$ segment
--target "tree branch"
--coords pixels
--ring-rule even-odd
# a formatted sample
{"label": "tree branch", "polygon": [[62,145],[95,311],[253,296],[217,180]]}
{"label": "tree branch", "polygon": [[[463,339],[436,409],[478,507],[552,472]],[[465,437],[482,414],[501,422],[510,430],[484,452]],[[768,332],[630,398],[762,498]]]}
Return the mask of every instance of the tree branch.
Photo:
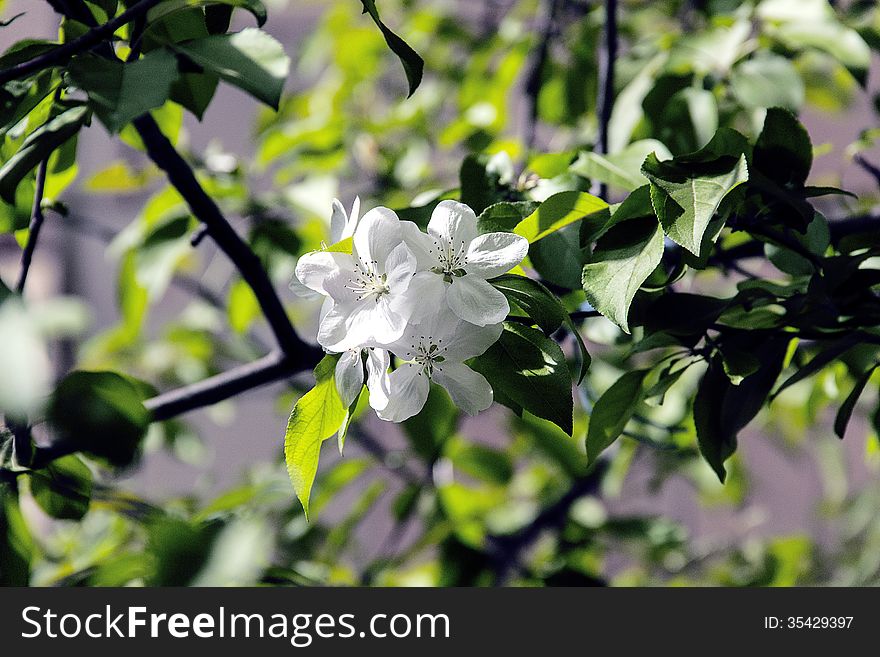
{"label": "tree branch", "polygon": [[[617,0],[605,0],[605,25],[604,40],[598,54],[598,73],[599,87],[597,105],[597,136],[594,152],[604,155],[608,153],[608,129],[614,102],[615,69],[618,47],[617,8]],[[592,192],[601,198],[607,198],[608,189],[605,183],[594,184]]]}
{"label": "tree branch", "polygon": [[306,368],[302,362],[295,362],[280,352],[273,352],[265,357],[193,384],[169,391],[147,400],[144,406],[150,411],[154,421],[166,420],[195,409],[214,404],[246,391],[271,383],[282,380]]}
{"label": "tree branch", "polygon": [[522,555],[540,536],[545,530],[561,529],[565,524],[570,509],[578,499],[597,490],[608,467],[607,460],[601,459],[584,475],[575,481],[565,494],[555,502],[544,509],[531,523],[515,533],[504,536],[488,536],[488,543],[493,558],[495,575],[495,585],[504,585],[514,571],[519,569]]}
{"label": "tree branch", "polygon": [[16,286],[16,290],[20,296],[23,293],[34,253],[38,242],[40,231],[45,219],[41,205],[43,199],[48,166],[48,158],[39,164],[36,175],[34,196],[28,238],[27,242],[22,252],[20,272]]}
{"label": "tree branch", "polygon": [[251,287],[283,353],[292,361],[301,360],[303,368],[314,364],[315,349],[307,345],[298,337],[274,288],[259,258],[235,231],[222,214],[217,205],[199,184],[192,170],[161,131],[151,116],[147,114],[135,120],[134,125],[147,149],[147,154],[159,168],[165,171],[171,183],[186,201],[194,216],[205,225],[208,233],[239,271],[242,277]]}
{"label": "tree branch", "polygon": [[86,51],[98,45],[106,39],[111,38],[114,32],[125,24],[142,16],[162,0],[143,0],[110,21],[90,30],[80,37],[68,43],[62,45],[32,59],[0,71],[0,86],[10,81],[27,77],[46,68],[66,64],[73,56]]}
{"label": "tree branch", "polygon": [[525,82],[526,114],[526,123],[523,137],[527,152],[532,149],[535,141],[538,116],[538,98],[542,84],[542,75],[549,51],[550,42],[555,30],[556,17],[564,4],[564,0],[549,0],[538,30],[539,40],[529,59]]}

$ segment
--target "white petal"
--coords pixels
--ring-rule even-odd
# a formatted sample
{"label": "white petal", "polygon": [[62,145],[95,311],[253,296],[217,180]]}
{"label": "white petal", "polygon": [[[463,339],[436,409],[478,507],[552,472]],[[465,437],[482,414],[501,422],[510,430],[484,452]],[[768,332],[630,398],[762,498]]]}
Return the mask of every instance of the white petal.
{"label": "white petal", "polygon": [[383,265],[389,253],[400,243],[402,239],[399,219],[393,211],[384,207],[377,207],[366,213],[360,220],[353,236],[354,248],[357,258],[365,262],[376,261],[379,265]]}
{"label": "white petal", "polygon": [[444,336],[445,356],[448,361],[454,363],[460,363],[470,358],[481,355],[493,344],[498,340],[504,327],[500,323],[479,327],[466,322],[461,322],[448,338]]}
{"label": "white petal", "polygon": [[451,200],[444,200],[439,203],[434,210],[428,225],[428,234],[443,240],[455,247],[459,247],[462,242],[465,247],[477,236],[476,216],[473,210],[467,205]]}
{"label": "white petal", "polygon": [[348,216],[342,204],[338,199],[334,198],[331,205],[332,208],[330,222],[330,236],[332,243],[339,242],[342,238],[343,232],[348,222]]}
{"label": "white petal", "polygon": [[445,283],[442,276],[431,272],[420,272],[411,278],[405,292],[399,296],[395,295],[391,302],[394,309],[398,312],[408,317],[411,322],[418,322],[428,315],[441,311],[450,313],[446,300],[447,289],[449,285]]}
{"label": "white petal", "polygon": [[383,420],[395,422],[400,422],[409,418],[420,412],[426,402],[430,388],[430,380],[420,366],[410,363],[405,363],[389,375],[389,398],[384,408],[377,411],[377,415]]}
{"label": "white petal", "polygon": [[295,271],[297,280],[308,288],[321,294],[327,294],[324,285],[329,277],[343,270],[351,270],[355,266],[351,255],[343,253],[320,251],[316,251],[305,254],[298,259]]}
{"label": "white petal", "polygon": [[390,363],[390,356],[388,351],[378,348],[367,349],[367,383],[369,390],[369,401],[372,408],[376,410],[383,410],[387,405],[390,393],[390,381],[388,370]]}
{"label": "white petal", "polygon": [[360,350],[350,350],[341,354],[335,369],[335,383],[344,407],[348,408],[360,392],[364,383],[364,370]]}
{"label": "white petal", "polygon": [[460,318],[478,326],[484,326],[502,322],[509,312],[509,303],[504,295],[485,280],[472,275],[466,275],[454,279],[447,293],[447,302],[454,313]]}
{"label": "white petal", "polygon": [[349,348],[390,344],[400,338],[406,328],[406,319],[392,310],[387,297],[383,297],[378,300],[365,300],[355,305],[351,310],[346,320],[348,333],[344,344]]}
{"label": "white petal", "polygon": [[359,197],[355,197],[351,212],[348,217],[343,230],[339,239],[345,239],[353,236],[359,221],[360,201]]}
{"label": "white petal", "polygon": [[496,232],[478,236],[473,240],[468,248],[466,270],[470,274],[477,275],[485,279],[493,278],[502,275],[520,263],[527,255],[529,247],[528,242],[524,237],[510,233]]}
{"label": "white petal", "polygon": [[347,337],[348,329],[346,324],[347,314],[340,305],[336,304],[330,308],[322,318],[319,326],[317,338],[319,344],[329,350],[339,352],[347,350],[350,347],[344,346]]}
{"label": "white petal", "polygon": [[402,238],[416,258],[417,264],[417,270],[422,271],[431,269],[440,265],[439,254],[438,250],[434,248],[435,242],[435,238],[421,231],[417,225],[410,221],[401,221],[400,225],[402,233]]}
{"label": "white petal", "polygon": [[386,284],[392,292],[403,292],[408,287],[416,268],[416,259],[405,243],[400,243],[390,253],[384,264],[384,272],[387,276]]}
{"label": "white petal", "polygon": [[436,366],[433,375],[433,380],[444,387],[449,393],[455,405],[469,415],[475,415],[481,411],[487,409],[493,403],[493,392],[489,383],[482,375],[463,364],[453,363],[448,365]]}

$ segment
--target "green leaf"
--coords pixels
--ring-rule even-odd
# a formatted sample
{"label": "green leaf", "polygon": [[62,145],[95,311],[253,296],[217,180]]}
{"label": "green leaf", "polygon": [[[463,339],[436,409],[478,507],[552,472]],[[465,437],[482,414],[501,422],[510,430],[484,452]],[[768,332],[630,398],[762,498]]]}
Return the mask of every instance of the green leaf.
{"label": "green leaf", "polygon": [[607,156],[588,151],[582,151],[575,162],[570,166],[569,170],[590,180],[608,184],[613,188],[628,192],[648,183],[647,178],[641,173],[641,166],[649,154],[654,153],[661,161],[671,159],[672,155],[664,144],[656,140],[648,139],[634,142],[621,151]]}
{"label": "green leaf", "polygon": [[17,152],[0,167],[0,197],[8,203],[15,204],[15,192],[22,179],[42,161],[48,158],[51,153],[77,134],[80,129],[89,122],[90,114],[87,107],[77,106],[63,112],[34,131],[23,142]]}
{"label": "green leaf", "polygon": [[44,469],[33,472],[30,476],[30,485],[31,493],[38,504],[48,515],[58,519],[79,520],[88,512],[92,490],[92,476],[90,470],[78,457],[71,455],[55,460]]}
{"label": "green leaf", "polygon": [[609,207],[605,201],[588,193],[575,191],[566,191],[552,195],[543,202],[540,207],[518,224],[513,232],[525,238],[531,243],[535,242],[560,229],[574,222],[583,220]]}
{"label": "green leaf", "polygon": [[227,314],[230,326],[237,333],[244,334],[253,322],[260,314],[260,306],[250,286],[242,279],[237,279],[230,288],[227,306]]}
{"label": "green leaf", "polygon": [[237,33],[210,36],[171,46],[207,71],[236,86],[273,108],[277,110],[290,65],[290,60],[280,43],[268,34],[256,28],[247,28]]}
{"label": "green leaf", "polygon": [[805,97],[805,87],[800,74],[788,58],[770,53],[764,53],[738,63],[731,77],[731,88],[742,105],[751,109],[775,107],[783,107],[796,112],[803,105]]}
{"label": "green leaf", "polygon": [[547,334],[554,332],[566,321],[568,314],[565,308],[557,298],[541,283],[522,276],[506,274],[491,280],[492,285],[502,292],[508,300],[520,308]]}
{"label": "green leaf", "polygon": [[629,333],[628,318],[629,308],[637,291],[662,260],[664,248],[663,232],[654,215],[644,216],[648,190],[646,185],[630,195],[612,216],[612,225],[598,241],[589,262],[583,268],[582,283],[587,299],[592,306],[624,331]]}
{"label": "green leaf", "polygon": [[794,114],[782,108],[770,108],[766,114],[763,128],[755,145],[753,157],[753,167],[768,178],[784,186],[803,187],[812,166],[813,150],[809,134]]}
{"label": "green leaf", "polygon": [[261,0],[167,0],[154,7],[147,12],[147,22],[151,23],[178,11],[194,7],[204,7],[212,5],[223,5],[233,8],[242,8],[250,12],[256,19],[258,26],[262,27],[267,19],[267,11]]}
{"label": "green leaf", "polygon": [[83,452],[105,460],[114,466],[126,466],[134,460],[151,419],[149,413],[143,404],[143,390],[126,378],[113,372],[76,371],[66,376],[55,390],[49,402],[48,417],[64,442]]}
{"label": "green leaf", "polygon": [[619,437],[639,405],[644,399],[645,394],[643,383],[650,370],[645,369],[627,372],[618,379],[596,402],[591,412],[586,442],[586,448],[589,462],[593,463],[601,453]]}
{"label": "green leaf", "polygon": [[412,96],[422,80],[424,61],[409,45],[382,22],[374,0],[361,0],[363,7],[363,13],[368,13],[381,32],[388,46],[398,57],[404,69],[409,85],[409,91],[408,96]]}
{"label": "green leaf", "polygon": [[876,363],[858,378],[854,386],[840,407],[835,418],[834,427],[835,434],[841,439],[845,437],[846,430],[858,400],[875,371],[880,367],[880,363]]}
{"label": "green leaf", "polygon": [[582,269],[590,250],[581,247],[581,226],[585,226],[589,222],[583,222],[580,227],[576,224],[571,224],[557,231],[530,245],[529,252],[529,259],[532,266],[542,279],[552,284],[572,290],[580,288]]}
{"label": "green leaf", "polygon": [[7,484],[0,480],[0,585],[9,586],[27,586],[30,578],[30,565],[34,552],[34,543],[19,507],[18,494]]}
{"label": "green leaf", "polygon": [[501,337],[481,356],[474,359],[471,365],[473,369],[483,374],[497,393],[537,416],[551,421],[572,436],[573,412],[572,383],[564,355],[558,345],[536,329],[511,322],[505,322]]}
{"label": "green leaf", "polygon": [[745,334],[734,334],[737,347],[744,350],[750,348],[761,365],[757,371],[747,376],[737,385],[733,384],[725,371],[721,355],[717,354],[712,358],[708,369],[698,385],[693,407],[693,414],[700,452],[723,483],[726,475],[724,463],[736,450],[738,433],[755,417],[764,404],[782,368],[790,337],[769,337],[765,332],[753,331]]}
{"label": "green leaf", "polygon": [[467,443],[459,439],[454,439],[447,442],[445,449],[445,456],[451,460],[453,465],[469,475],[485,481],[499,485],[507,485],[513,477],[514,470],[511,458],[506,452],[477,444]]}
{"label": "green leaf", "polygon": [[33,110],[57,87],[59,80],[58,76],[51,70],[46,70],[33,77],[23,80],[15,80],[7,83],[0,88],[0,135],[4,135],[29,114]]}
{"label": "green leaf", "polygon": [[333,436],[339,429],[345,418],[347,410],[342,403],[335,384],[334,373],[338,357],[325,356],[315,368],[314,373],[316,381],[315,386],[297,401],[288,420],[285,436],[284,449],[285,459],[290,480],[308,518],[310,493],[317,470],[320,449],[322,442]]}
{"label": "green leaf", "polygon": [[654,155],[649,155],[641,170],[651,182],[651,197],[655,212],[668,236],[674,241],[695,255],[700,256],[704,233],[724,198],[735,188],[748,180],[748,168],[745,155],[742,136],[730,130],[719,130],[711,142],[699,151],[663,163]]}
{"label": "green leaf", "polygon": [[580,334],[560,300],[541,283],[525,277],[514,275],[504,275],[490,281],[494,286],[505,294],[508,300],[520,308],[548,335],[564,324],[576,338],[581,356],[581,364],[578,384],[582,381],[591,364],[591,358]]}
{"label": "green leaf", "polygon": [[93,55],[82,55],[72,59],[66,71],[71,81],[88,94],[91,107],[111,133],[115,133],[136,118],[152,109],[162,106],[168,98],[172,84],[178,77],[177,60],[172,52],[162,49],[147,53],[143,58],[131,63],[110,60]]}
{"label": "green leaf", "polygon": [[219,80],[218,76],[210,74],[183,73],[172,85],[169,97],[172,101],[179,104],[187,109],[201,121],[215,93]]}
{"label": "green leaf", "polygon": [[493,232],[512,232],[521,221],[536,210],[539,204],[532,201],[522,201],[520,202],[500,202],[489,206],[477,217],[477,224],[478,232],[482,234]]}
{"label": "green leaf", "polygon": [[403,422],[402,427],[414,450],[422,458],[429,462],[433,462],[437,457],[444,442],[455,432],[460,412],[444,389],[436,384],[431,384],[430,390],[427,401],[421,412]]}
{"label": "green leaf", "polygon": [[830,344],[818,353],[812,359],[786,380],[777,388],[772,397],[776,397],[787,388],[817,373],[830,364],[838,359],[849,350],[860,344],[863,336],[856,332]]}

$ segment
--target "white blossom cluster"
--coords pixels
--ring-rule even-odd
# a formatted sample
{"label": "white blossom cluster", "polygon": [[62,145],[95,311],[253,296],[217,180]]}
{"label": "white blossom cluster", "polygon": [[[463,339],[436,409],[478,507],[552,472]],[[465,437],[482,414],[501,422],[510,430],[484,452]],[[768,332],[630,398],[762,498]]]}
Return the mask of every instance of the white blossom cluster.
{"label": "white blossom cluster", "polygon": [[[359,217],[359,203],[356,199],[350,217],[338,201],[334,201],[330,228],[334,242],[352,236],[352,254],[321,250],[304,255],[297,264],[296,277],[301,284],[324,297],[317,340],[327,351],[341,354],[334,375],[343,404],[350,406],[366,381],[370,404],[380,418],[397,423],[417,414],[425,404],[432,381],[446,388],[456,405],[471,416],[491,406],[494,394],[488,381],[464,362],[485,352],[499,337],[510,307],[504,295],[486,281],[517,266],[528,252],[528,240],[510,233],[498,232],[478,235],[476,213],[465,204],[448,200],[440,202],[433,212],[425,234],[413,222],[401,221],[393,211],[380,206]],[[390,372],[392,354],[397,357],[397,367]]]}

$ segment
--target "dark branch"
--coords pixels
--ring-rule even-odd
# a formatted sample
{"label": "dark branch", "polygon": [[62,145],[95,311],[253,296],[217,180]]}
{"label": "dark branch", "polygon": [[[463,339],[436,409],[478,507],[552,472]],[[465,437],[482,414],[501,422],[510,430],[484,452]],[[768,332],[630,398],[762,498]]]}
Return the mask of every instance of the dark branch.
{"label": "dark branch", "polygon": [[38,167],[35,182],[35,189],[28,238],[22,253],[20,272],[16,287],[17,294],[23,294],[32,260],[37,244],[42,226],[45,218],[42,209],[42,205],[48,166],[48,160],[43,160]]}
{"label": "dark branch", "polygon": [[274,352],[258,360],[246,364],[196,383],[161,394],[146,401],[145,406],[151,413],[154,421],[166,420],[195,409],[214,404],[249,390],[284,379],[306,368],[306,362],[295,362],[280,352]]}
{"label": "dark branch", "polygon": [[535,141],[538,118],[538,98],[541,89],[543,72],[549,52],[550,43],[555,30],[556,17],[562,7],[564,0],[548,0],[546,9],[543,15],[538,30],[539,40],[529,59],[525,82],[526,114],[526,124],[524,132],[524,141],[527,151],[532,148]]}
{"label": "dark branch", "polygon": [[[597,136],[594,152],[604,155],[608,153],[608,131],[614,100],[615,69],[618,47],[617,8],[617,0],[605,0],[605,28],[603,44],[598,53],[598,77],[599,85],[597,105]],[[603,199],[607,197],[608,190],[606,183],[594,184],[593,193]]]}
{"label": "dark branch", "polygon": [[127,23],[143,15],[162,0],[143,0],[110,21],[90,30],[82,36],[32,59],[0,71],[0,86],[10,81],[27,77],[46,68],[65,64],[74,56],[101,44],[106,39],[111,38],[114,32]]}
{"label": "dark branch", "polygon": [[493,556],[496,586],[505,584],[513,572],[519,569],[521,557],[526,550],[531,547],[544,531],[561,529],[567,520],[570,509],[578,499],[597,490],[607,469],[607,461],[599,460],[585,475],[576,480],[564,495],[555,502],[544,509],[530,524],[512,535],[489,537],[489,547]]}
{"label": "dark branch", "polygon": [[194,216],[204,224],[209,234],[218,246],[229,258],[252,289],[283,353],[293,360],[314,350],[299,339],[273,286],[259,258],[235,231],[222,214],[217,205],[200,185],[190,167],[167,139],[151,116],[145,114],[134,121],[134,125],[147,149],[147,153],[156,165],[165,171],[171,183],[186,201]]}

